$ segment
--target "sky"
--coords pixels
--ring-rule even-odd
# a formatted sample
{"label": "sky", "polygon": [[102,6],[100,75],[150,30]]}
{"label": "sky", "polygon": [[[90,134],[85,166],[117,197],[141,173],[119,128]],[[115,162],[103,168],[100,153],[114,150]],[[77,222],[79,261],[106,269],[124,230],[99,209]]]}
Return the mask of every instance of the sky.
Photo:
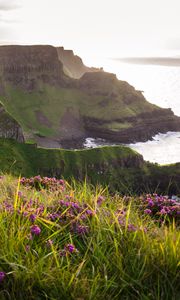
{"label": "sky", "polygon": [[83,57],[93,56],[96,57],[101,56],[105,57],[140,56],[157,55],[165,53],[169,51],[180,52],[180,0],[0,0],[0,44],[49,44],[57,46],[63,46],[67,49],[73,49],[75,53]]}

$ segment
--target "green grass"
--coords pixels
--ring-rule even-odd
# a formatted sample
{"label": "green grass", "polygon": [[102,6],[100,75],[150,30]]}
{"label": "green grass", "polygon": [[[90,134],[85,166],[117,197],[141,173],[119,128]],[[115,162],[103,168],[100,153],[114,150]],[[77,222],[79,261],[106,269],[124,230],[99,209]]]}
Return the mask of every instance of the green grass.
{"label": "green grass", "polygon": [[[12,173],[18,176],[20,174],[23,176],[32,176],[37,174],[62,177],[69,179],[72,177],[82,180],[87,176],[92,183],[101,183],[108,184],[108,182],[115,182],[117,173],[125,184],[132,174],[137,173],[137,169],[133,167],[133,163],[130,163],[131,160],[137,160],[140,156],[134,151],[127,147],[120,146],[110,147],[104,147],[95,149],[83,150],[79,150],[49,149],[37,148],[32,144],[20,144],[13,140],[0,139],[0,171],[5,172]],[[128,165],[129,161],[129,167],[127,170],[119,165],[122,163]]]}
{"label": "green grass", "polygon": [[[27,135],[32,135],[28,138],[30,139],[38,133],[44,136],[51,137],[60,137],[66,138],[67,132],[62,130],[61,120],[65,112],[69,109],[78,120],[80,117],[86,117],[95,118],[101,121],[109,121],[109,128],[116,131],[124,128],[124,125],[123,125],[113,121],[121,118],[132,117],[138,116],[136,115],[146,112],[151,112],[158,107],[149,103],[143,98],[133,89],[129,85],[124,88],[123,84],[119,82],[114,83],[118,88],[118,96],[115,100],[108,96],[96,95],[95,90],[93,94],[88,94],[88,92],[79,88],[62,88],[53,86],[39,82],[36,89],[32,92],[25,91],[11,86],[9,84],[5,84],[6,95],[0,99],[8,113],[15,118],[21,126],[26,136]],[[37,111],[40,111],[49,121],[52,125],[43,124],[37,117]],[[127,93],[133,96],[135,100],[131,103],[126,104],[123,99],[126,97]],[[130,127],[131,123],[127,126]]]}
{"label": "green grass", "polygon": [[122,122],[112,122],[109,124],[108,122],[107,125],[102,125],[97,127],[104,128],[106,128],[114,131],[118,131],[122,129],[124,129],[131,128],[132,126],[132,124],[128,122],[120,123]]}
{"label": "green grass", "polygon": [[[65,190],[51,192],[43,189],[39,191],[18,185],[18,179],[5,175],[0,181],[0,197],[1,201],[0,218],[1,241],[0,246],[0,271],[7,273],[4,279],[0,284],[0,299],[4,300],[9,299],[19,300],[30,299],[84,299],[93,299],[160,300],[178,300],[180,296],[180,275],[179,271],[180,249],[180,233],[175,224],[158,226],[150,217],[142,214],[138,208],[138,199],[132,198],[127,199],[115,194],[113,196],[109,194],[107,189],[103,189],[99,186],[93,187],[86,183],[82,184],[75,182],[71,185],[67,184]],[[71,201],[78,201],[80,205],[86,204],[88,209],[96,212],[94,216],[86,218],[86,225],[90,228],[86,235],[80,236],[70,230],[73,220],[70,216],[65,222],[51,221],[47,218],[50,207],[57,211],[59,199],[67,199],[67,195],[71,197]],[[39,201],[30,208],[32,212],[43,203],[44,211],[36,217],[35,223],[41,228],[41,234],[30,240],[29,236],[31,223],[29,219],[30,210],[27,205],[30,199]],[[73,244],[79,252],[68,253],[64,256],[59,256],[66,244]],[[126,209],[126,226],[122,227],[118,221],[118,212]],[[128,224],[136,224],[137,231],[130,231],[126,228]],[[100,195],[106,197],[101,206],[97,206],[97,200]],[[13,206],[10,213],[4,206],[4,200]],[[53,242],[52,246],[47,246],[47,242],[50,238]],[[80,213],[75,219],[80,221]],[[68,208],[63,213],[68,215]],[[27,210],[28,214],[24,215]]]}
{"label": "green grass", "polygon": [[82,150],[46,149],[42,148],[38,148],[33,144],[22,144],[12,140],[4,139],[0,139],[0,172],[13,174],[17,176],[35,176],[37,173],[43,176],[58,177],[62,177],[68,180],[75,178],[82,181],[86,180],[94,185],[99,184],[106,186],[108,185],[111,191],[118,191],[124,194],[139,194],[145,191],[152,193],[157,192],[165,194],[180,194],[179,180],[180,178],[180,164],[161,166],[143,161],[142,157],[130,148],[121,146],[108,147],[108,146],[94,149]]}

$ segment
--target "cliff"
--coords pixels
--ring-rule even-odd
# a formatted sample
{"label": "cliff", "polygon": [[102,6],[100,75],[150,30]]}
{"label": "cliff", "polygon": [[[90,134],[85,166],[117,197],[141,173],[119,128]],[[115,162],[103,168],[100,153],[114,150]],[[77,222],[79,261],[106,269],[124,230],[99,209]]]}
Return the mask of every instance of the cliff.
{"label": "cliff", "polygon": [[[180,118],[175,116],[170,109],[163,109],[147,102],[141,92],[137,91],[126,82],[118,80],[114,74],[99,71],[93,72],[87,72],[78,79],[68,77],[64,72],[64,67],[59,58],[59,50],[51,46],[0,46],[0,98],[5,108],[16,121],[21,125],[26,141],[36,143],[40,146],[44,147],[53,148],[63,147],[68,148],[77,148],[82,147],[83,141],[88,137],[95,137],[104,138],[110,141],[127,143],[137,141],[144,141],[150,138],[159,132],[165,132],[171,130],[176,131],[180,131]],[[75,57],[71,51],[70,54],[64,56],[68,62],[69,57]],[[76,58],[77,62],[82,65],[81,59]]]}
{"label": "cliff", "polygon": [[57,51],[59,60],[62,62],[63,66],[64,73],[70,77],[78,79],[87,72],[93,72],[100,71],[100,69],[91,67],[91,68],[84,65],[83,61],[82,60],[79,56],[75,55],[74,54],[72,50],[65,50],[64,47],[57,47]]}
{"label": "cliff", "polygon": [[24,142],[24,138],[22,130],[20,126],[17,121],[12,118],[5,110],[3,106],[0,103],[0,137],[2,138],[13,139],[19,142]]}
{"label": "cliff", "polygon": [[51,46],[40,46],[0,46],[0,61],[1,89],[3,92],[3,83],[7,83],[11,84],[17,88],[18,87],[22,88],[27,91],[35,90],[38,86],[38,81],[43,82],[41,83],[57,84],[61,83],[62,86],[65,81],[64,79],[63,66],[61,62],[57,59],[56,49]]}

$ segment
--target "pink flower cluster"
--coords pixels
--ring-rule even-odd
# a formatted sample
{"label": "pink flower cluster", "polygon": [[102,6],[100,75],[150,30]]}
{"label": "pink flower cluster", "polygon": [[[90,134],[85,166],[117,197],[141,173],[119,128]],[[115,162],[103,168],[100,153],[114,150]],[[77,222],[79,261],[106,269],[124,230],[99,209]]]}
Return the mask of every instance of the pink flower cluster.
{"label": "pink flower cluster", "polygon": [[52,191],[59,190],[64,190],[65,186],[65,181],[61,179],[56,179],[55,177],[51,178],[47,177],[42,177],[39,175],[34,177],[28,178],[22,177],[20,182],[21,182],[22,185],[37,188],[35,189],[39,190],[43,188],[43,189],[47,189]]}
{"label": "pink flower cluster", "polygon": [[144,211],[144,213],[149,215],[155,218],[155,219],[163,221],[164,220],[170,220],[174,219],[178,225],[180,222],[180,203],[175,200],[171,199],[168,198],[170,197],[164,196],[160,196],[156,194],[150,195],[152,194],[149,194],[144,197],[141,200],[140,208]]}

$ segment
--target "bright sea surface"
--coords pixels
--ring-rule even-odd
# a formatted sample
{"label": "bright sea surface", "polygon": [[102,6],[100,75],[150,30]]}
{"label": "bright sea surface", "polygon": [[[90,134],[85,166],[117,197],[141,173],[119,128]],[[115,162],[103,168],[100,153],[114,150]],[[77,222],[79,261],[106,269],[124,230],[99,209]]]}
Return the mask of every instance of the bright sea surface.
{"label": "bright sea surface", "polygon": [[[101,62],[101,66],[103,66],[105,71],[115,73],[120,80],[124,80],[135,87],[138,90],[142,90],[145,97],[148,101],[164,108],[171,108],[176,115],[180,116],[180,66],[168,66],[156,65],[125,63],[118,60],[107,59]],[[164,164],[180,162],[180,132],[169,132],[166,134],[159,134],[154,137],[152,141],[148,141],[144,143],[129,144],[129,146],[138,152],[143,155],[144,159],[152,162],[156,162],[160,164]],[[96,141],[92,139],[87,139],[85,147],[95,147],[102,144],[100,139]]]}

